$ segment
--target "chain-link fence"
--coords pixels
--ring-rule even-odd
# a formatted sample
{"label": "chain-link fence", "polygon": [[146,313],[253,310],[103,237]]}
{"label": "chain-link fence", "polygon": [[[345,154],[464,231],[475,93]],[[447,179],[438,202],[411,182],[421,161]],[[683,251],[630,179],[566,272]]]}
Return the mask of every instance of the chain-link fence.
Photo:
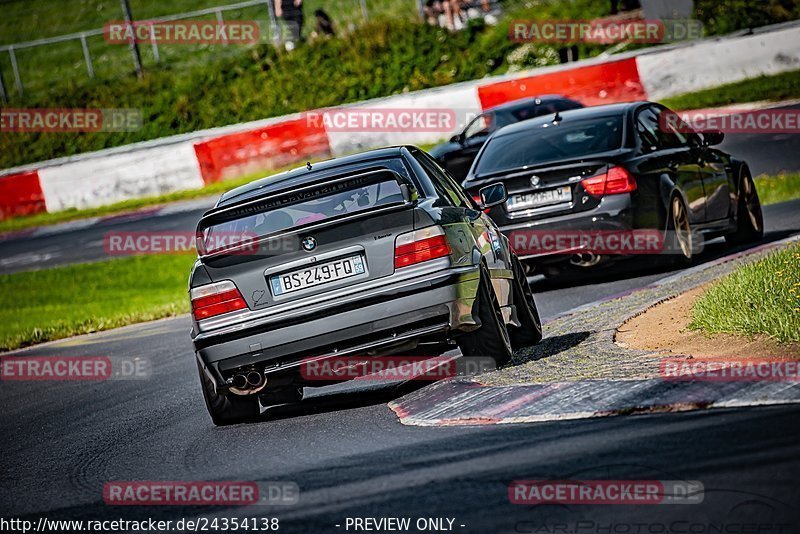
{"label": "chain-link fence", "polygon": [[[127,46],[108,42],[104,35],[104,26],[114,21],[123,21],[129,8],[132,21],[163,22],[192,20],[213,22],[252,21],[258,25],[258,43],[280,43],[289,36],[286,21],[276,16],[274,3],[282,0],[249,0],[233,3],[228,0],[174,0],[168,3],[157,0],[13,0],[0,3],[3,15],[0,19],[0,101],[4,102],[57,85],[79,83],[87,78],[114,79],[159,64],[202,63],[223,55],[240,53],[242,45],[221,43],[161,44],[155,40],[138,44],[136,54]],[[334,31],[340,34],[352,30],[370,18],[413,18],[419,16],[423,0],[303,0],[302,5],[305,16],[304,35],[309,36],[315,29],[315,11],[322,10],[332,19]]]}

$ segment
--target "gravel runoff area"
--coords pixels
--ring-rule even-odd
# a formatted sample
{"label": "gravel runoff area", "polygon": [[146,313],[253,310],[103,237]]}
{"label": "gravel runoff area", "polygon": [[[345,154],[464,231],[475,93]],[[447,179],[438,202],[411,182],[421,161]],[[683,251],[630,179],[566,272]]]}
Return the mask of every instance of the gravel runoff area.
{"label": "gravel runoff area", "polygon": [[522,350],[515,354],[512,364],[499,370],[472,378],[480,384],[497,386],[590,380],[623,380],[657,378],[659,374],[659,364],[664,357],[653,352],[624,348],[616,344],[614,339],[617,328],[628,320],[642,313],[654,305],[728,274],[743,264],[755,262],[785,244],[800,240],[799,235],[762,246],[688,269],[641,289],[620,297],[586,305],[553,319],[544,325],[545,338],[539,345]]}

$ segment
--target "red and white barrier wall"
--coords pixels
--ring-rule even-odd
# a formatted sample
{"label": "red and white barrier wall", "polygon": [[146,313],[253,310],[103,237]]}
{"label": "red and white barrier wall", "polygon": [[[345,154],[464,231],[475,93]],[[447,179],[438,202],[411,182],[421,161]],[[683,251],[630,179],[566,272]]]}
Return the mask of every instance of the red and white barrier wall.
{"label": "red and white barrier wall", "polygon": [[462,122],[480,111],[511,100],[544,94],[563,94],[590,105],[645,99],[659,99],[757,76],[800,69],[800,23],[761,29],[757,34],[705,40],[665,46],[448,86],[359,103],[334,109],[282,117],[141,143],[0,172],[0,218],[72,208],[94,207],[128,199],[193,188],[235,176],[272,169],[308,160],[316,160],[386,145],[431,143],[447,137],[453,132],[429,131],[327,131],[318,116],[348,108],[371,109],[453,109]]}

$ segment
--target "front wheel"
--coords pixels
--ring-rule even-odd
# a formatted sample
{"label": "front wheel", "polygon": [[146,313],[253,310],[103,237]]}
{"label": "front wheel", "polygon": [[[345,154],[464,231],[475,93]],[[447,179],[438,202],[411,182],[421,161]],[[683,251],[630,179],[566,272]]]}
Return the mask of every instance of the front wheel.
{"label": "front wheel", "polygon": [[480,270],[480,278],[477,297],[475,304],[480,325],[478,329],[460,336],[457,341],[464,356],[469,357],[492,357],[498,366],[508,363],[511,359],[513,354],[510,336],[503,317],[501,308],[492,287],[491,279],[487,269],[482,266]]}
{"label": "front wheel", "polygon": [[211,419],[216,426],[221,426],[251,421],[257,418],[260,412],[259,402],[257,396],[239,396],[232,394],[221,394],[215,391],[214,383],[207,377],[199,362],[197,363],[204,400]]}
{"label": "front wheel", "polygon": [[513,302],[516,309],[517,318],[520,323],[520,327],[511,327],[509,331],[512,348],[517,349],[534,345],[540,342],[543,336],[541,322],[531,289],[521,263],[517,256],[512,256],[512,267],[514,276],[513,289]]}

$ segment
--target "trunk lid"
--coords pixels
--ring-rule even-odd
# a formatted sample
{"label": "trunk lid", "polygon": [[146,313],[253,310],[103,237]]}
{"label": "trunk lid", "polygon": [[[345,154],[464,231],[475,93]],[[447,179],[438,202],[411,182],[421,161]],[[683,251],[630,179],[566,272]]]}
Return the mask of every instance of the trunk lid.
{"label": "trunk lid", "polygon": [[607,172],[609,164],[606,160],[594,159],[590,161],[567,162],[554,165],[541,166],[512,171],[492,176],[488,181],[501,181],[505,183],[508,193],[508,201],[490,210],[490,216],[501,226],[529,220],[536,220],[594,209],[602,199],[586,193],[581,182],[585,179]]}

